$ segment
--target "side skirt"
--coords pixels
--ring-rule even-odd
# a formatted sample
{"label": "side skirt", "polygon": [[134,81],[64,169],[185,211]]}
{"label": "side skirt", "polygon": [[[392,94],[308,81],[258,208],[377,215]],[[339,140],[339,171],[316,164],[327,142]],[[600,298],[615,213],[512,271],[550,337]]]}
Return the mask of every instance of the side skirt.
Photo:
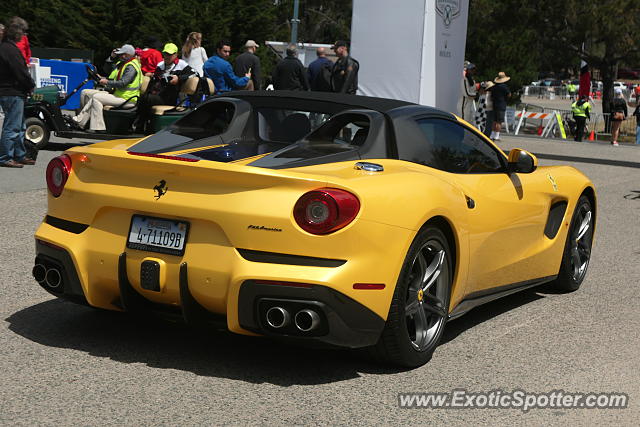
{"label": "side skirt", "polygon": [[526,289],[544,284],[554,280],[558,276],[554,275],[530,280],[502,286],[486,290],[475,292],[468,295],[452,310],[448,316],[448,320],[451,320],[460,317],[475,307],[492,301],[521,291]]}

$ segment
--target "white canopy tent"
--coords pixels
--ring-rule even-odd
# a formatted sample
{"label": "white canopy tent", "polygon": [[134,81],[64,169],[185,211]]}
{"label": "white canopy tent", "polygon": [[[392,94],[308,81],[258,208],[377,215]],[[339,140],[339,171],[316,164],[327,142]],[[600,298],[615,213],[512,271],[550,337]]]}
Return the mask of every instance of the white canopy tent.
{"label": "white canopy tent", "polygon": [[451,112],[455,112],[461,86],[467,28],[468,0],[403,0],[399,1],[379,0],[353,0],[353,10],[351,38],[351,55],[360,62],[359,79],[359,94],[404,100],[436,107]]}

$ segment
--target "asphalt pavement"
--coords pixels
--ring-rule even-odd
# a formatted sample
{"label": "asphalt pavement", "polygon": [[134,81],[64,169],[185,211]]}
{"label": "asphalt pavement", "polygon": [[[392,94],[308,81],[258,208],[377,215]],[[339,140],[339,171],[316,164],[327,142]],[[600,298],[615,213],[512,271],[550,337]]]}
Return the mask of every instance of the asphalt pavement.
{"label": "asphalt pavement", "polygon": [[[596,183],[599,210],[596,238],[589,272],[579,292],[561,295],[542,288],[529,290],[477,308],[447,325],[442,343],[427,366],[408,371],[388,368],[363,359],[357,352],[309,349],[221,332],[192,330],[178,323],[136,319],[124,314],[99,311],[58,300],[46,293],[31,277],[34,254],[33,233],[47,211],[44,175],[47,161],[70,144],[58,144],[40,153],[37,165],[17,170],[0,168],[1,262],[5,279],[0,287],[0,372],[0,425],[81,425],[356,424],[401,425],[420,424],[477,425],[637,425],[640,414],[640,325],[638,284],[640,277],[640,147],[503,137],[502,148],[522,147],[538,154],[541,165],[571,164],[585,173]],[[405,409],[398,407],[399,392],[451,392],[457,388],[475,392],[523,390],[529,392],[627,393],[629,400],[627,409],[532,409],[525,413],[519,409]]]}

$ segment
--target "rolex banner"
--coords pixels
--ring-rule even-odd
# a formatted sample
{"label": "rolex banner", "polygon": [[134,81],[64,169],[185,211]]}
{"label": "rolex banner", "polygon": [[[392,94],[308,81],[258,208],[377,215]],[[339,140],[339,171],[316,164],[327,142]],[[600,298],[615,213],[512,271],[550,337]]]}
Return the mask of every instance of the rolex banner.
{"label": "rolex banner", "polygon": [[359,94],[404,100],[436,107],[454,113],[460,93],[467,27],[468,0],[403,0],[395,2],[387,0],[353,0],[353,10],[351,40],[351,54],[360,64],[358,79],[359,85]]}

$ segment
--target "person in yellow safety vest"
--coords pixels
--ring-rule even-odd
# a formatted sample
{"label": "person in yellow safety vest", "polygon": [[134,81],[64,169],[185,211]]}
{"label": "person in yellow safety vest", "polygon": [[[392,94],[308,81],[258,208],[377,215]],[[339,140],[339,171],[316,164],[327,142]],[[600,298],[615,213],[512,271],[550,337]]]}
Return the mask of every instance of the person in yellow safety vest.
{"label": "person in yellow safety vest", "polygon": [[587,118],[590,119],[590,114],[591,106],[586,96],[582,95],[580,99],[572,103],[571,110],[573,114],[573,117],[576,123],[576,128],[574,140],[580,142],[581,142],[584,135],[585,126]]}
{"label": "person in yellow safety vest", "polygon": [[141,65],[135,54],[135,50],[132,45],[126,44],[114,50],[112,55],[117,55],[119,60],[108,78],[101,77],[97,84],[104,85],[107,90],[84,89],[81,94],[81,112],[72,119],[83,129],[89,124],[89,132],[105,133],[106,129],[103,114],[103,106],[119,106],[126,102],[136,104],[140,95],[143,75],[141,69]]}
{"label": "person in yellow safety vest", "polygon": [[577,91],[577,87],[574,83],[570,82],[567,86],[567,89],[570,99],[574,101],[575,97]]}

